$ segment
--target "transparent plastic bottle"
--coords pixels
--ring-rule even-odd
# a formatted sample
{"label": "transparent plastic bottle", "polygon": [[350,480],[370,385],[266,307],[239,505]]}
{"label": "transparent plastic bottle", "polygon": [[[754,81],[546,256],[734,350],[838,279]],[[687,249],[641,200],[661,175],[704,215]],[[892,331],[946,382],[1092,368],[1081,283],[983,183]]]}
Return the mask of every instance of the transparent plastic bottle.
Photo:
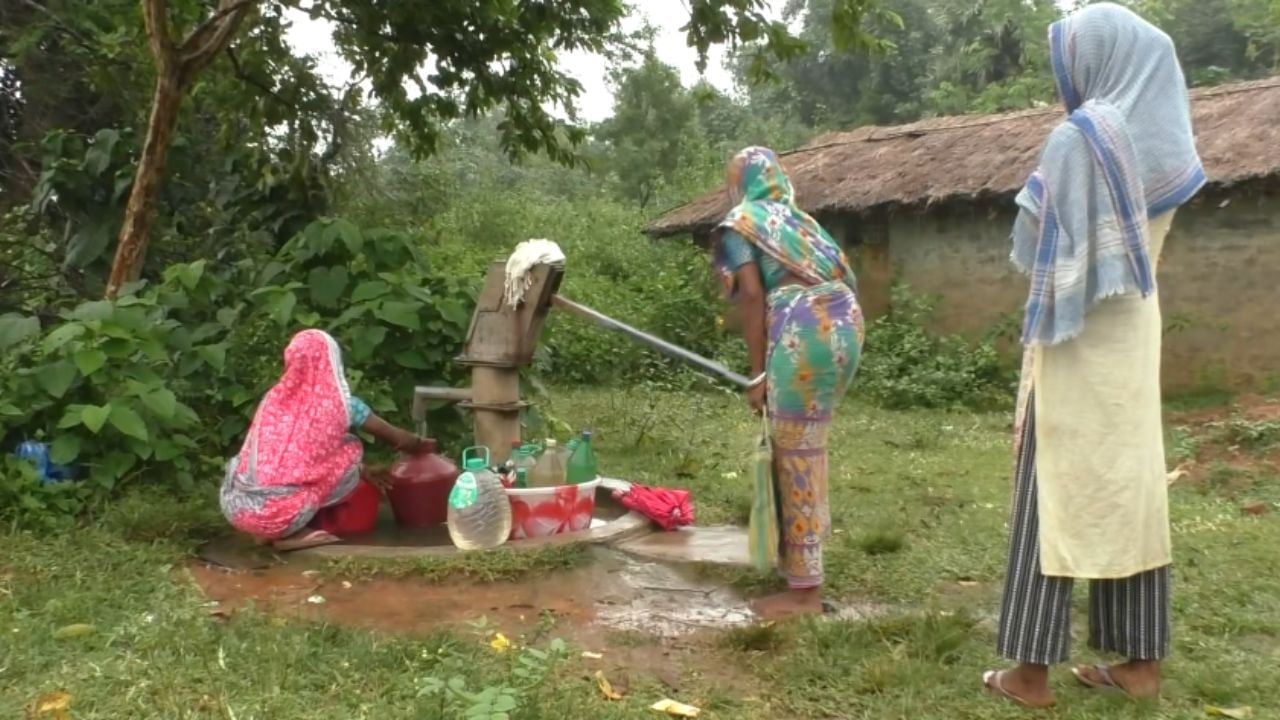
{"label": "transparent plastic bottle", "polygon": [[473,447],[463,452],[463,470],[449,495],[447,515],[448,532],[453,543],[461,550],[470,550],[494,548],[503,545],[511,534],[512,520],[510,501],[498,475],[488,468],[489,452],[487,448]]}
{"label": "transparent plastic bottle", "polygon": [[555,440],[547,438],[543,453],[534,466],[529,470],[527,478],[529,487],[557,487],[567,484],[565,460]]}
{"label": "transparent plastic bottle", "polygon": [[521,446],[518,451],[513,452],[513,462],[516,478],[514,487],[523,489],[529,487],[529,474],[536,465],[538,458],[538,448],[534,445],[530,444]]}

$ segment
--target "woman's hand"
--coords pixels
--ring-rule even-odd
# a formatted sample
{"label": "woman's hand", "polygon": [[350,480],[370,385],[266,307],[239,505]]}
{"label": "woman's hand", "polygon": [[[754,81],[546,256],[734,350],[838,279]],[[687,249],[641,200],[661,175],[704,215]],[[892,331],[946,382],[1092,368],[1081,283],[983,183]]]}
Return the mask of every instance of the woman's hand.
{"label": "woman's hand", "polygon": [[398,437],[395,442],[394,447],[398,452],[410,455],[415,455],[419,454],[425,450],[427,444],[425,439],[407,431],[401,430]]}
{"label": "woman's hand", "polygon": [[363,476],[364,480],[383,492],[389,490],[393,484],[393,478],[390,472],[390,468],[382,465],[375,466],[366,466]]}
{"label": "woman's hand", "polygon": [[757,414],[762,414],[765,409],[767,400],[766,383],[762,382],[746,390],[746,396],[751,409]]}

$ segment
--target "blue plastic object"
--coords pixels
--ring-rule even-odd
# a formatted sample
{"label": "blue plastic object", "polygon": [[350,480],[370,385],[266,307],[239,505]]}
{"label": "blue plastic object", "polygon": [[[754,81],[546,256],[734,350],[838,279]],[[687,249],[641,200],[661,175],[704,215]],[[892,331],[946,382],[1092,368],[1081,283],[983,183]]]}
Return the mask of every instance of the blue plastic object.
{"label": "blue plastic object", "polygon": [[52,463],[48,444],[34,441],[24,441],[18,445],[15,454],[20,459],[27,460],[34,465],[42,484],[48,484],[70,479],[72,473],[69,467]]}

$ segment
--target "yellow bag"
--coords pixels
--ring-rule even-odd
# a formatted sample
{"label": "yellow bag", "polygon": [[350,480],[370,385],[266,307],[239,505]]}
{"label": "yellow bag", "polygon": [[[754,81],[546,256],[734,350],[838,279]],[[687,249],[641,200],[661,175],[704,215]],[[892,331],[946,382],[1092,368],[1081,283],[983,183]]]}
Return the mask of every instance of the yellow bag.
{"label": "yellow bag", "polygon": [[754,492],[749,523],[749,553],[756,568],[763,572],[775,568],[778,557],[779,525],[771,440],[769,434],[767,414],[765,416],[762,433],[754,453]]}

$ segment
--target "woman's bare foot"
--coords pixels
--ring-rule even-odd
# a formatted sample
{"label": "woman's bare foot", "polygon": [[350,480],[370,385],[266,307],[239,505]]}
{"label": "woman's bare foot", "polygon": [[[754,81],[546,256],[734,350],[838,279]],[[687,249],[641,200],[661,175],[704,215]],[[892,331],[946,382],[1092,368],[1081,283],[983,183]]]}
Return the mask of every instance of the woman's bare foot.
{"label": "woman's bare foot", "polygon": [[277,550],[284,552],[301,550],[341,542],[340,538],[322,530],[308,528],[304,529],[292,535],[274,542],[273,547]]}
{"label": "woman's bare foot", "polygon": [[1102,690],[1115,690],[1136,698],[1154,698],[1159,696],[1161,683],[1161,665],[1159,661],[1130,660],[1124,663],[1108,666],[1077,666],[1072,672],[1080,683],[1090,688]]}
{"label": "woman's bare foot", "polygon": [[996,694],[1016,704],[1035,709],[1051,707],[1055,701],[1048,683],[1049,677],[1048,666],[1023,664],[1009,670],[997,671],[989,671],[984,674],[983,681],[988,691]]}
{"label": "woman's bare foot", "polygon": [[754,601],[750,606],[753,613],[765,620],[771,621],[780,620],[799,615],[820,614],[824,612],[824,608],[821,597],[820,588],[792,589]]}

